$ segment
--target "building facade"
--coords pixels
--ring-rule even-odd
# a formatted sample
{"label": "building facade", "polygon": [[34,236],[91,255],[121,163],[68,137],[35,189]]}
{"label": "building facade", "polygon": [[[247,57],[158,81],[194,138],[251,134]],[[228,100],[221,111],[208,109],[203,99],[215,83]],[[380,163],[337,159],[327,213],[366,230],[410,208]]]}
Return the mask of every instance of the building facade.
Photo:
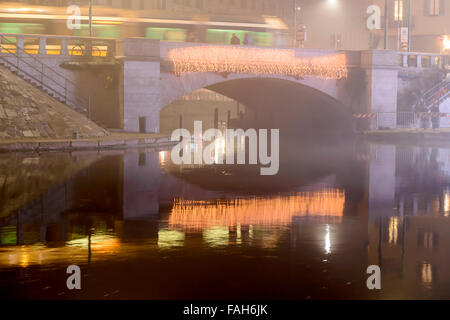
{"label": "building facade", "polygon": [[[409,37],[401,29],[410,26],[411,36],[410,51],[427,52],[443,52],[449,49],[450,29],[450,0],[332,0],[297,0],[297,30],[304,26],[307,34],[304,46],[310,48],[357,50],[372,49],[384,49],[385,27],[385,4],[388,3],[388,20],[389,26],[388,49],[395,50],[407,50],[407,44],[401,42]],[[367,21],[371,15],[366,11],[370,5],[377,5],[380,9],[380,30],[368,30]]]}

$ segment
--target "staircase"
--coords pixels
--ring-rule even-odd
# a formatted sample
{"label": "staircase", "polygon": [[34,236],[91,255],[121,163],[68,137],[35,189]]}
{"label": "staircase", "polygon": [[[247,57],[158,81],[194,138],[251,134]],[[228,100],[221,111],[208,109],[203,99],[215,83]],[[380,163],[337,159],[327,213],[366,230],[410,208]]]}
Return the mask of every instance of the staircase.
{"label": "staircase", "polygon": [[431,88],[423,94],[422,98],[425,104],[426,110],[430,110],[433,105],[437,102],[439,105],[443,103],[450,95],[450,83],[445,77],[442,81],[436,84]]}
{"label": "staircase", "polygon": [[18,76],[62,103],[67,105],[76,111],[90,118],[90,112],[91,96],[83,96],[79,94],[80,89],[76,84],[42,62],[35,56],[26,52],[15,44],[5,37],[0,35],[1,44],[6,44],[15,45],[14,49],[4,46],[0,46],[0,64]]}

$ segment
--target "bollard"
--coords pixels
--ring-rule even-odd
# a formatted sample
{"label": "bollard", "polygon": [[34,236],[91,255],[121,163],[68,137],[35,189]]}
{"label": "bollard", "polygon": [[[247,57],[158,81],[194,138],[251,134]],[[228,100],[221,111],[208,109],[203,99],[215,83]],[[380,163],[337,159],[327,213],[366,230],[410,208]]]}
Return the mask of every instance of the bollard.
{"label": "bollard", "polygon": [[[182,129],[183,129],[184,125],[184,116],[181,114],[179,117],[179,128]],[[180,140],[181,143],[183,139],[183,138],[181,135]]]}
{"label": "bollard", "polygon": [[217,129],[218,129],[219,115],[219,113],[218,108],[215,108],[214,113],[214,128]]}

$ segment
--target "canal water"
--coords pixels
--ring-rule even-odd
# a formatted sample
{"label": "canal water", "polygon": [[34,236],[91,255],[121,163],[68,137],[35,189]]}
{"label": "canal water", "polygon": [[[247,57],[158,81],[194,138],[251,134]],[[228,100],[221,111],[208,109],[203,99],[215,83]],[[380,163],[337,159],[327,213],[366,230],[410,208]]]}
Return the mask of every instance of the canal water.
{"label": "canal water", "polygon": [[[174,166],[170,160],[170,151],[149,149],[30,154],[6,154],[0,156],[0,297],[17,299],[381,299],[415,299],[450,298],[450,148],[360,143],[311,145],[299,143],[282,148],[278,176],[259,176],[259,166]],[[79,265],[82,275],[81,290],[67,290],[68,265]],[[366,285],[369,265],[380,265],[382,289],[370,291]]]}

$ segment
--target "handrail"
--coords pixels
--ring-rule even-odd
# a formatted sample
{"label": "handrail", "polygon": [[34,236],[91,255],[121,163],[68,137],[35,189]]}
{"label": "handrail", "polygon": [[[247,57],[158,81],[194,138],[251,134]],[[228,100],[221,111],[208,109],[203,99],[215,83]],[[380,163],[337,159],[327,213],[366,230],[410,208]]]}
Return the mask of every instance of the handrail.
{"label": "handrail", "polygon": [[441,96],[438,98],[440,102],[445,100],[450,94],[450,84],[445,78],[439,82],[435,84],[429,89],[422,94],[420,99],[414,104],[413,109],[416,109],[419,104],[423,102],[425,105],[425,109],[430,109],[431,105],[435,102],[435,99],[436,95],[441,88],[444,87],[446,91],[443,96]]}
{"label": "handrail", "polygon": [[443,80],[437,83],[431,87],[431,88],[424,92],[423,96],[425,96],[429,95],[429,94],[434,92],[436,89],[441,87],[446,81],[446,79],[443,79]]}
{"label": "handrail", "polygon": [[[62,89],[66,88],[59,83],[54,80],[46,75],[45,74],[45,73],[41,71],[31,64],[25,61],[21,61],[28,66],[29,66],[34,70],[40,72],[38,73],[42,73],[42,77],[43,76],[54,82],[58,87],[59,85]],[[16,54],[10,51],[9,49],[5,48],[8,52],[10,54],[19,59],[20,58],[19,55]],[[8,59],[4,59],[6,58],[0,57],[4,60],[6,60]],[[8,61],[6,61],[10,64],[12,64]],[[21,72],[25,72],[24,73],[26,72],[22,70]],[[18,69],[18,66],[14,66],[17,67]],[[60,77],[64,78],[63,76]]]}
{"label": "handrail", "polygon": [[[18,52],[25,54],[25,56],[30,58],[37,62],[42,67],[41,70],[26,61],[27,60],[21,59],[20,55],[15,53],[7,48],[0,47],[0,50],[5,49],[8,53],[17,58],[17,66],[10,62],[7,58],[0,55],[0,58],[7,63],[15,68],[22,73],[41,84],[41,86],[46,88],[60,97],[64,100],[66,104],[73,104],[74,107],[86,111],[86,105],[90,110],[90,103],[91,99],[89,95],[87,99],[80,96],[68,88],[68,83],[77,88],[75,83],[65,77],[32,55],[28,53],[13,42],[12,42],[2,35],[0,35],[0,39],[5,40],[10,44],[14,44]],[[40,80],[26,71],[20,68],[19,61],[28,66],[35,71],[41,76]],[[64,86],[47,75],[44,71],[45,67],[63,80],[65,84]],[[44,82],[44,78],[49,80],[63,91],[65,92],[62,93]],[[69,92],[73,98],[67,97]]]}
{"label": "handrail", "polygon": [[[41,61],[31,54],[27,53],[24,49],[20,48],[16,45],[16,49],[22,53],[24,53],[28,57],[39,63],[44,66],[48,68],[52,71],[57,75],[67,80],[67,81],[75,86],[76,86],[76,84],[70,80],[65,78],[64,75],[61,74],[47,65],[45,64]],[[0,37],[2,40],[6,40],[9,44],[14,44],[15,46],[15,43],[7,39],[4,35],[0,35]],[[5,49],[11,54],[15,54],[11,52],[9,52],[11,51],[6,48]]]}
{"label": "handrail", "polygon": [[[44,87],[60,97],[64,100],[66,104],[73,104],[74,107],[80,109],[87,109],[79,105],[87,102],[75,96],[76,97],[72,98],[80,101],[75,101],[68,97],[68,93],[74,94],[74,92],[68,89],[47,76],[39,70],[25,61],[21,62],[29,66],[36,71],[41,75],[41,79],[37,79],[36,77],[24,70],[20,68],[19,64],[15,65],[5,58],[0,55],[0,59],[13,67],[30,78],[38,82],[43,87]],[[43,80],[44,77],[52,81],[63,90],[64,90],[64,94],[60,92],[54,88],[46,84]],[[18,55],[12,55],[18,58]]]}
{"label": "handrail", "polygon": [[[87,110],[83,107],[79,105],[79,102],[75,101],[74,101],[66,95],[64,95],[51,87],[45,84],[34,76],[23,70],[19,71],[26,75],[30,78],[40,83],[41,83],[41,85],[60,97],[65,100],[66,104],[72,104],[75,109],[82,109],[85,113]],[[16,68],[18,67],[14,65],[14,64],[0,56],[0,59],[4,61],[10,65]]]}
{"label": "handrail", "polygon": [[[440,82],[431,89],[433,90],[428,90],[426,94],[424,96],[424,100],[428,108],[434,103],[436,102],[436,100],[440,103],[445,100],[448,96],[449,95],[450,83],[448,83],[445,78],[444,80]],[[441,97],[440,92],[443,87],[446,91]],[[438,98],[436,95],[439,94]]]}

